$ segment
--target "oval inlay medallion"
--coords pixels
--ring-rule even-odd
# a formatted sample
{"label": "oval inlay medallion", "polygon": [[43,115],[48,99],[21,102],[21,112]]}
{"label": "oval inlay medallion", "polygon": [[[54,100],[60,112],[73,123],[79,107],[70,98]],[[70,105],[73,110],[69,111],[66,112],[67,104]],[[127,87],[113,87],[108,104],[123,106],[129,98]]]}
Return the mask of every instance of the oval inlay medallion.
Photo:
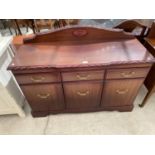
{"label": "oval inlay medallion", "polygon": [[87,33],[88,32],[84,29],[81,29],[73,31],[73,35],[77,37],[81,37],[86,35]]}

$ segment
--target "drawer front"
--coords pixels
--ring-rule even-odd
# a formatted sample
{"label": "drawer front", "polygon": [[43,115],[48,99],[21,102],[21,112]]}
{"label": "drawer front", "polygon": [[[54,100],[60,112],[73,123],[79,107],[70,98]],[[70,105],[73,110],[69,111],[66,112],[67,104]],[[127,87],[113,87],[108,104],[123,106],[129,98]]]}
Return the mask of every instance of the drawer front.
{"label": "drawer front", "polygon": [[60,73],[54,72],[56,73],[41,73],[29,74],[15,75],[15,77],[18,83],[21,84],[30,84],[37,83],[52,82],[57,82],[61,81],[60,78]]}
{"label": "drawer front", "polygon": [[129,80],[114,80],[105,82],[104,89],[102,97],[102,104],[100,104],[104,107],[105,105],[106,107],[111,106],[120,106],[131,105],[137,94],[139,89],[143,82],[143,79],[131,79]]}
{"label": "drawer front", "polygon": [[64,81],[79,81],[83,80],[81,81],[86,80],[102,80],[104,75],[104,71],[102,70],[98,71],[84,71],[70,72],[66,72],[62,73],[63,82]]}
{"label": "drawer front", "polygon": [[80,82],[74,83],[75,82],[71,83],[65,83],[64,86],[65,97],[67,106],[67,109],[85,109],[91,107],[98,107],[100,104],[101,95],[102,87],[102,83],[100,82]]}
{"label": "drawer front", "polygon": [[41,111],[56,110],[60,110],[64,108],[64,101],[63,97],[62,88],[61,84],[40,84],[42,85],[36,84],[38,85],[25,85],[21,86],[23,92],[33,111]]}
{"label": "drawer front", "polygon": [[128,69],[109,69],[107,72],[106,79],[115,79],[130,78],[135,78],[146,77],[147,74],[150,68],[132,68]]}

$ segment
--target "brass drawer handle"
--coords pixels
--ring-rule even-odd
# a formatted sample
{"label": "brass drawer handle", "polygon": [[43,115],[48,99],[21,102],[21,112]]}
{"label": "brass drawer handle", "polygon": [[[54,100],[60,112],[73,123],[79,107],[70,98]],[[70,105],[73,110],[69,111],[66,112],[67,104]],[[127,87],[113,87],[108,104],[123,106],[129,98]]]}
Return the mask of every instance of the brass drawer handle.
{"label": "brass drawer handle", "polygon": [[83,92],[78,91],[77,94],[80,96],[85,96],[89,94],[89,91]]}
{"label": "brass drawer handle", "polygon": [[51,95],[48,93],[46,94],[37,94],[38,97],[42,99],[46,99]]}
{"label": "brass drawer handle", "polygon": [[44,77],[40,77],[36,78],[37,77],[31,77],[31,80],[34,82],[40,82],[44,80],[45,78]]}
{"label": "brass drawer handle", "polygon": [[128,92],[128,89],[120,90],[119,89],[115,91],[117,92],[115,93],[122,94],[120,95],[125,94]]}
{"label": "brass drawer handle", "polygon": [[124,77],[131,77],[136,73],[133,71],[129,73],[122,72],[121,75]]}
{"label": "brass drawer handle", "polygon": [[76,77],[81,80],[87,80],[88,79],[90,75],[82,76],[78,74],[77,73]]}

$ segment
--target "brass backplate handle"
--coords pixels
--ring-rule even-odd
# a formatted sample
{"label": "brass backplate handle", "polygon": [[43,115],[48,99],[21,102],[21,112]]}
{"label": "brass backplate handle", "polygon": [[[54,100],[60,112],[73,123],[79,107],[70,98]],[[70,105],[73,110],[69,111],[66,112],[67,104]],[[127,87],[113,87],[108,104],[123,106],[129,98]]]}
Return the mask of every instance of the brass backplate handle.
{"label": "brass backplate handle", "polygon": [[133,71],[128,73],[123,72],[120,74],[124,77],[130,77],[134,75],[136,73]]}
{"label": "brass backplate handle", "polygon": [[45,78],[41,76],[42,77],[31,77],[31,80],[34,82],[40,82],[44,80]]}
{"label": "brass backplate handle", "polygon": [[88,90],[84,92],[77,91],[77,94],[80,96],[85,96],[89,94],[89,91]]}
{"label": "brass backplate handle", "polygon": [[46,99],[51,95],[48,93],[46,94],[37,94],[38,97],[42,99]]}
{"label": "brass backplate handle", "polygon": [[81,80],[87,80],[90,76],[91,75],[82,76],[78,74],[77,73],[76,77]]}
{"label": "brass backplate handle", "polygon": [[117,92],[115,93],[121,94],[122,94],[122,95],[127,93],[128,91],[128,89],[120,90],[119,89],[115,91]]}

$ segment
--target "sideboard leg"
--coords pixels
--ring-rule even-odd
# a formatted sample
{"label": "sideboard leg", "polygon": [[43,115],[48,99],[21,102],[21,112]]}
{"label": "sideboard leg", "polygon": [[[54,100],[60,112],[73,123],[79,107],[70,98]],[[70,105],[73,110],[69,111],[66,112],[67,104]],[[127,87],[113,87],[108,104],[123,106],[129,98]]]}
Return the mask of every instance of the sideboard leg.
{"label": "sideboard leg", "polygon": [[47,111],[31,111],[32,116],[35,117],[45,117],[49,115],[49,112]]}
{"label": "sideboard leg", "polygon": [[131,112],[133,110],[134,106],[132,105],[127,106],[121,107],[117,110],[120,112]]}

